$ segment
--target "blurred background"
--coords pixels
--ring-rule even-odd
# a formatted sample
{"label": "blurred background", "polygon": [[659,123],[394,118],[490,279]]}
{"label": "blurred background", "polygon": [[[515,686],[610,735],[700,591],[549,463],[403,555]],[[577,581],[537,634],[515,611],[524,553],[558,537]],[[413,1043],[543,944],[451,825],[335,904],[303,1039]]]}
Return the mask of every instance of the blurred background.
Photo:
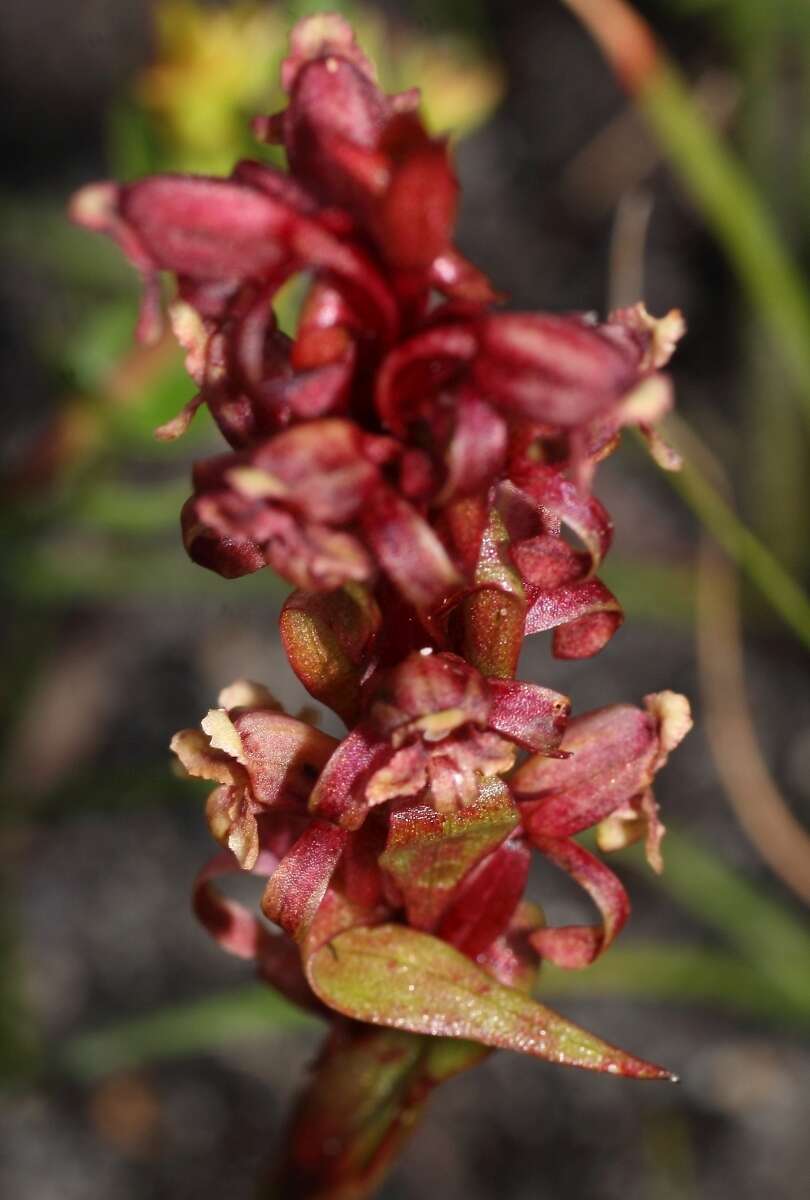
{"label": "blurred background", "polygon": [[[600,310],[644,297],[654,314],[680,306],[691,330],[674,361],[679,416],[666,431],[688,460],[680,477],[663,475],[629,437],[598,478],[618,531],[604,577],[626,606],[627,624],[597,660],[554,663],[544,636],[529,642],[521,674],[569,693],[580,710],[671,686],[692,696],[698,724],[656,788],[670,832],[660,880],[630,852],[619,867],[635,903],[630,926],[603,962],[583,973],[544,972],[541,997],[605,1037],[673,1068],[683,1079],[678,1088],[616,1082],[501,1054],[438,1092],[424,1125],[381,1194],[388,1200],[438,1194],[449,1200],[719,1200],[810,1195],[810,932],[810,726],[808,569],[810,325],[810,7],[805,0],[646,0],[635,8],[655,30],[665,54],[638,95],[622,92],[610,62],[561,0],[371,0],[327,6],[348,12],[389,89],[420,83],[431,128],[454,131],[464,197],[458,241],[519,307]],[[305,701],[281,653],[275,622],[284,589],[268,573],[228,582],[191,566],[176,527],[191,460],[220,444],[203,413],[181,442],[158,445],[151,434],[193,391],[170,341],[146,350],[132,344],[137,282],[114,248],[68,226],[63,211],[71,190],[87,180],[170,168],[225,172],[239,155],[254,154],[244,117],[281,106],[276,76],[292,20],[323,5],[189,0],[4,0],[0,12],[2,524],[2,731],[0,1045],[2,1067],[0,1192],[14,1200],[248,1198],[321,1031],[252,983],[249,968],[222,953],[194,923],[187,904],[192,877],[211,849],[197,787],[172,776],[167,743],[174,729],[195,723],[223,685],[242,673],[266,681],[293,712]],[[627,67],[643,45],[622,4],[581,2]],[[550,915],[559,923],[583,913],[582,897],[550,868],[536,880]]]}

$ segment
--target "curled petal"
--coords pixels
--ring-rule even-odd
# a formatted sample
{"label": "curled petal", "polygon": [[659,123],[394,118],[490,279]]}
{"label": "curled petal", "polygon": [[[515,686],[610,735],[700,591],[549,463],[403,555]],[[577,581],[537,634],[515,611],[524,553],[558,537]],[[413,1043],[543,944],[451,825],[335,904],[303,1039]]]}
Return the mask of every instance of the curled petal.
{"label": "curled petal", "polygon": [[528,995],[533,995],[537,980],[540,958],[530,941],[530,935],[543,924],[543,912],[534,905],[523,900],[518,906],[506,930],[475,958],[477,963],[500,983]]}
{"label": "curled petal", "polygon": [[[206,930],[224,950],[242,959],[255,960],[260,977],[289,1000],[303,1008],[321,1010],[306,980],[297,947],[285,937],[271,934],[254,913],[241,904],[223,895],[213,884],[214,879],[241,870],[232,855],[226,852],[213,858],[199,873],[193,886],[192,903],[194,913]],[[263,849],[252,869],[255,875],[270,876],[278,865],[277,855]]]}
{"label": "curled petal", "polygon": [[580,659],[593,656],[601,650],[623,623],[623,611],[616,597],[597,579],[587,580],[546,591],[529,587],[529,607],[526,615],[525,634],[529,635],[554,628],[553,654],[559,659]]}
{"label": "curled petal", "polygon": [[602,927],[580,925],[556,928],[543,928],[531,935],[531,942],[542,956],[567,969],[578,969],[588,965],[611,944],[624,925],[629,914],[629,900],[625,890],[615,875],[591,853],[571,840],[538,837],[532,834],[532,840],[537,849],[568,874],[588,892],[602,915]]}
{"label": "curled petal", "polygon": [[170,748],[177,757],[188,775],[230,786],[241,786],[246,782],[246,773],[243,767],[228,754],[213,748],[209,739],[201,730],[187,729],[178,732],[172,737]]}
{"label": "curled petal", "polygon": [[476,341],[472,332],[463,325],[447,323],[422,331],[399,345],[388,354],[381,366],[377,376],[375,399],[382,423],[395,435],[405,436],[409,421],[423,403],[426,396],[435,396],[440,388],[452,381],[473,357],[476,350]]}
{"label": "curled petal", "polygon": [[[224,851],[211,860],[199,873],[195,881],[192,895],[194,912],[205,928],[227,952],[244,959],[256,959],[260,953],[264,940],[270,935],[256,915],[241,904],[224,896],[210,882],[215,878],[240,871],[240,867],[231,853]],[[278,857],[269,851],[262,851],[251,869],[256,875],[271,876],[278,866]]]}
{"label": "curled petal", "polygon": [[514,482],[544,513],[548,512],[577,535],[586,547],[591,559],[590,573],[595,572],[610,547],[613,529],[611,520],[605,509],[595,497],[583,494],[576,486],[555,470],[525,464],[515,473]]}
{"label": "curled petal", "polygon": [[211,510],[200,504],[201,497],[193,496],[186,501],[181,511],[181,528],[183,543],[190,558],[196,563],[226,578],[237,578],[254,572],[266,566],[265,557],[259,544],[252,538],[244,534],[232,533],[220,533],[208,523]]}
{"label": "curled petal", "polygon": [[262,901],[262,912],[298,940],[304,936],[319,907],[342,854],[348,835],[345,829],[341,829],[327,821],[314,819],[283,859],[269,880]]}
{"label": "curled petal", "polygon": [[314,815],[333,821],[343,827],[352,830],[357,829],[364,821],[368,808],[365,792],[366,783],[373,772],[390,754],[390,746],[370,729],[361,725],[356,728],[339,745],[322,771],[310,798],[309,807]]}

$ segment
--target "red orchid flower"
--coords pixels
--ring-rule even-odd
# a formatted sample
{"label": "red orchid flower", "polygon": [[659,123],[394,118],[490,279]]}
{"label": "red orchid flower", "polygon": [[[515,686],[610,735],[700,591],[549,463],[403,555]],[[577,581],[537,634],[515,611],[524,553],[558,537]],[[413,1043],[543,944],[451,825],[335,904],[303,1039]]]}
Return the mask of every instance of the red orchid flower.
{"label": "red orchid flower", "polygon": [[[206,403],[230,450],[197,463],[180,525],[193,561],[231,578],[269,566],[296,588],[280,613],[281,637],[290,663],[307,690],[346,722],[347,733],[338,739],[282,712],[267,690],[242,681],[225,690],[198,729],[177,733],[171,745],[188,773],[215,782],[205,813],[221,851],[198,877],[193,902],[200,920],[227,951],[255,962],[262,980],[333,1023],[328,1046],[292,1134],[287,1194],[366,1194],[432,1087],[499,1046],[590,1069],[651,1079],[668,1073],[602,1042],[536,1002],[531,995],[542,960],[580,969],[609,947],[627,919],[630,901],[617,876],[575,838],[592,827],[604,852],[644,837],[649,861],[660,870],[662,826],[650,785],[691,724],[687,700],[667,691],[569,719],[570,701],[555,691],[515,678],[525,636],[549,631],[556,657],[580,660],[598,652],[622,625],[622,607],[597,576],[612,539],[612,522],[591,488],[599,463],[616,447],[623,426],[638,426],[662,466],[678,466],[651,426],[673,403],[664,369],[684,328],[679,312],[655,320],[641,304],[608,315],[503,312],[488,280],[452,245],[458,190],[447,141],[429,136],[418,118],[418,92],[386,96],[344,19],[323,13],[297,24],[282,71],[286,110],[253,122],[258,138],[283,145],[289,170],[245,160],[225,179],[172,175],[85,187],[72,202],[75,221],[114,238],[145,281],[141,336],[159,328],[159,273],[173,275],[177,292],[168,312],[198,394],[157,435],[177,438]],[[532,853],[540,853],[580,883],[600,911],[597,925],[550,926],[526,896]],[[261,917],[222,894],[213,881],[240,869],[266,878]],[[280,332],[273,307],[280,286],[301,273],[309,278],[306,296],[292,335]],[[370,1132],[362,1113],[392,1114]],[[329,1161],[318,1149],[328,1141],[342,1147]]]}

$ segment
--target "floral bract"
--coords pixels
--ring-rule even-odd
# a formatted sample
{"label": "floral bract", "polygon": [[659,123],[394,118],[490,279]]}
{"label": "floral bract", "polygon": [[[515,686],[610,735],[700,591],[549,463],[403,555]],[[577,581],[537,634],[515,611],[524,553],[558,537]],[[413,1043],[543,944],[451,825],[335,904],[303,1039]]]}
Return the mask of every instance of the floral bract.
{"label": "floral bract", "polygon": [[[199,393],[158,435],[177,438],[205,403],[229,446],[225,453],[198,463],[182,518],[183,543],[194,561],[230,578],[269,566],[296,587],[282,611],[281,634],[291,665],[309,692],[341,715],[349,729],[342,741],[284,713],[265,689],[242,681],[226,689],[199,729],[179,732],[171,745],[188,773],[216,783],[207,805],[208,825],[223,851],[199,874],[194,910],[227,951],[255,960],[261,977],[297,1003],[370,1025],[509,1048],[580,1067],[654,1079],[668,1073],[602,1042],[531,998],[541,960],[580,969],[609,947],[628,917],[628,897],[612,870],[574,839],[594,826],[603,851],[645,838],[649,861],[660,870],[662,826],[651,789],[655,774],[690,727],[688,703],[669,691],[571,718],[568,697],[514,677],[524,637],[550,630],[555,655],[577,660],[598,652],[622,624],[620,603],[597,577],[613,533],[610,518],[591,490],[596,469],[629,424],[641,428],[659,462],[675,465],[651,426],[673,403],[665,366],[684,328],[678,312],[656,320],[640,305],[608,315],[505,312],[489,280],[455,249],[453,231],[459,190],[446,140],[430,136],[419,119],[417,91],[387,96],[343,19],[323,14],[298,23],[281,71],[288,107],[254,122],[255,135],[286,150],[288,173],[256,161],[239,162],[227,179],[171,175],[85,187],[72,202],[76,221],[113,237],[144,279],[141,336],[161,328],[159,273],[173,275],[177,291],[168,312]],[[524,897],[532,854],[541,854],[583,886],[598,912],[597,923],[554,927]],[[218,891],[215,878],[242,869],[267,878],[261,910],[277,930]],[[309,284],[294,337],[279,331],[272,306],[278,290],[295,274]]]}

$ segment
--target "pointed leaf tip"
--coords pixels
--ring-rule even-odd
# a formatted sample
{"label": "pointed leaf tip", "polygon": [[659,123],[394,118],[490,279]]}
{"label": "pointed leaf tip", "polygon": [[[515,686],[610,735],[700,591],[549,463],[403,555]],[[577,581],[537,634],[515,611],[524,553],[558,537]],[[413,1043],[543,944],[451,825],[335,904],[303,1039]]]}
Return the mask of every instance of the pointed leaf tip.
{"label": "pointed leaf tip", "polygon": [[472,1040],[492,1047],[516,1050],[551,1062],[640,1079],[669,1079],[670,1072],[613,1047],[517,990],[503,986],[465,956],[443,941],[403,926],[389,924],[370,928],[356,928],[336,937],[308,959],[307,976],[317,996],[332,1009],[359,1020],[423,1034]]}

